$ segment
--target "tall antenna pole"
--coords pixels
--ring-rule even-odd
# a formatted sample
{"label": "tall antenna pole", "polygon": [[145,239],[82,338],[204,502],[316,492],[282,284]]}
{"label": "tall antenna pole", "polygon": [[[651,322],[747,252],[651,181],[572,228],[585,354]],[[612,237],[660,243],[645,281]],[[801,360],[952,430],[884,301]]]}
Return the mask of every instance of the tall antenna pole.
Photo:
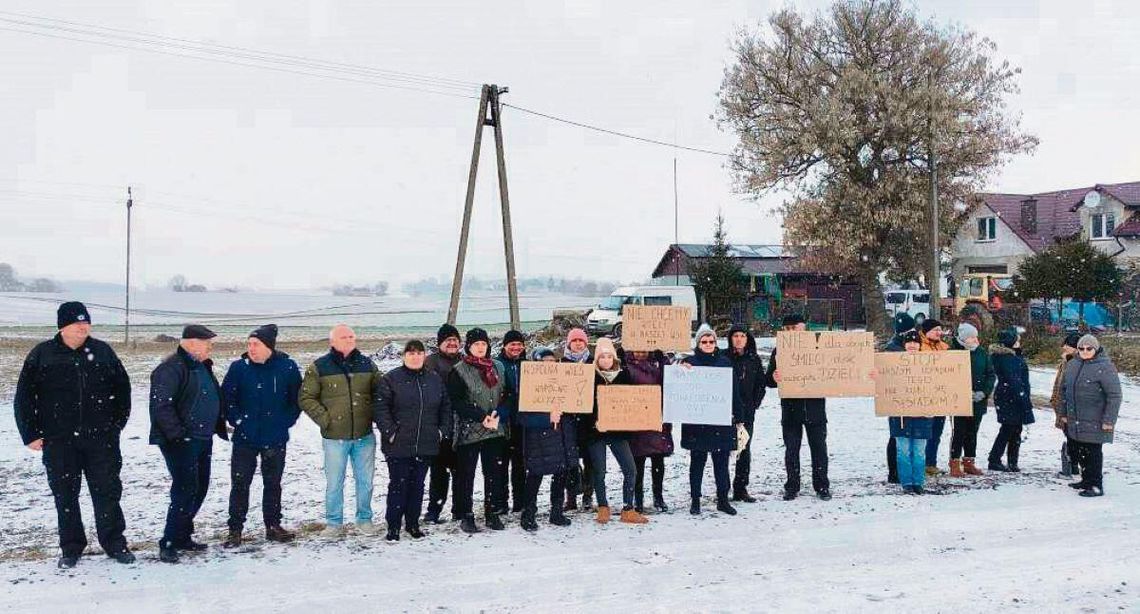
{"label": "tall antenna pole", "polygon": [[[677,159],[675,155],[673,159],[673,180],[675,224],[675,229],[674,244],[678,246],[677,248],[679,251],[679,224],[677,178]],[[679,285],[679,268],[675,268],[675,285]]]}
{"label": "tall antenna pole", "polygon": [[126,266],[125,291],[125,319],[124,342],[126,345],[130,340],[130,280],[131,248],[131,211],[133,204],[132,189],[128,185],[128,198],[126,202],[127,214]]}

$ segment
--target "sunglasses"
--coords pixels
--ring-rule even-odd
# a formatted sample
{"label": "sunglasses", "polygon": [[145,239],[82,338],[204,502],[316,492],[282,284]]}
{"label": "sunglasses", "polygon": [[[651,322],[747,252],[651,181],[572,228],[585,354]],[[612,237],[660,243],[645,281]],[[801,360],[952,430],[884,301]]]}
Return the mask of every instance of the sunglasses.
{"label": "sunglasses", "polygon": [[717,341],[713,340],[702,340],[698,343],[701,345],[715,345]]}

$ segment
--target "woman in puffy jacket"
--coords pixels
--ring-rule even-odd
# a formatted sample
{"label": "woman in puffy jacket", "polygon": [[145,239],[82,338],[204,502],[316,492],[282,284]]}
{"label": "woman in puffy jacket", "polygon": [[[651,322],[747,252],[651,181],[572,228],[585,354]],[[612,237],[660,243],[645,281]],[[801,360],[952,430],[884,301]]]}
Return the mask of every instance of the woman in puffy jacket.
{"label": "woman in puffy jacket", "polygon": [[1104,351],[1096,337],[1084,334],[1078,341],[1077,356],[1066,365],[1062,385],[1062,419],[1067,435],[1076,445],[1082,479],[1070,486],[1080,489],[1080,496],[1095,497],[1103,495],[1102,465],[1103,461],[1102,445],[1113,441],[1113,435],[1122,399],[1120,381],[1115,367]]}
{"label": "woman in puffy jacket", "polygon": [[[989,454],[988,467],[991,471],[1019,472],[1018,459],[1023,426],[1035,423],[1032,405],[1027,365],[1021,354],[1020,334],[1016,328],[1010,327],[998,333],[998,343],[990,346],[991,360],[997,381],[993,396],[998,421],[1001,426]],[[1006,454],[1006,465],[1001,462],[1003,450]]]}

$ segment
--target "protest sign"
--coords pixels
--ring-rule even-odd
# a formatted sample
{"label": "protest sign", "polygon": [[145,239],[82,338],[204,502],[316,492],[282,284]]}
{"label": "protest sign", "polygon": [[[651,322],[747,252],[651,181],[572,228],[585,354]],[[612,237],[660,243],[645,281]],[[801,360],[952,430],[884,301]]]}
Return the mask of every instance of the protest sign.
{"label": "protest sign", "polygon": [[875,410],[877,416],[972,416],[972,385],[969,351],[932,351],[928,352],[892,352],[875,354],[875,363],[878,373],[876,381]]}
{"label": "protest sign", "polygon": [[874,365],[874,338],[871,332],[850,332],[828,331],[818,333],[809,331],[778,331],[776,361],[780,376],[778,386],[780,398],[866,397],[875,395],[875,382],[869,377]]}
{"label": "protest sign", "polygon": [[664,370],[663,402],[665,422],[684,424],[696,424],[730,426],[732,422],[732,381],[733,369],[726,367],[687,367],[679,365],[668,365]]}
{"label": "protest sign", "polygon": [[528,361],[521,364],[521,373],[519,403],[520,411],[546,412],[557,411],[568,413],[593,413],[593,386],[595,369],[592,363],[574,363],[534,362]]}
{"label": "protest sign", "polygon": [[638,385],[609,385],[597,387],[598,412],[597,429],[601,431],[662,431],[662,392],[660,386]]}
{"label": "protest sign", "polygon": [[691,308],[679,306],[654,306],[624,305],[622,312],[622,322],[621,343],[624,351],[688,351],[692,349],[691,323],[692,319]]}

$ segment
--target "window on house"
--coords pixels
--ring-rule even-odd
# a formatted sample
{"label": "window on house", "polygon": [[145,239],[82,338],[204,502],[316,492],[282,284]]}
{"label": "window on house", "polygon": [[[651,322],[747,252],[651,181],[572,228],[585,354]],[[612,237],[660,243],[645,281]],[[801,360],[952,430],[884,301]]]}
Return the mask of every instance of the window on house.
{"label": "window on house", "polygon": [[1090,237],[1094,239],[1101,239],[1110,238],[1115,226],[1115,217],[1113,213],[1095,213],[1090,216],[1090,221],[1091,225],[1090,232]]}
{"label": "window on house", "polygon": [[986,217],[978,218],[977,223],[977,228],[978,232],[976,240],[980,242],[985,241],[994,241],[996,238],[996,218],[991,216],[992,217]]}

